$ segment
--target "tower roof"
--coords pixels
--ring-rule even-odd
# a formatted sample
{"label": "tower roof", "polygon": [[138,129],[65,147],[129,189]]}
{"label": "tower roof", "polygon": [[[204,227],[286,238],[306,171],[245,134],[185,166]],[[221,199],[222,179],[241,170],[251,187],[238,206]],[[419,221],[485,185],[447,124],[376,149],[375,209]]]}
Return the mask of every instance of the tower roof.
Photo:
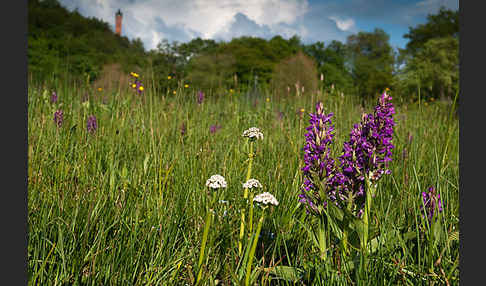
{"label": "tower roof", "polygon": [[119,8],[116,14],[116,16],[122,16],[122,14]]}

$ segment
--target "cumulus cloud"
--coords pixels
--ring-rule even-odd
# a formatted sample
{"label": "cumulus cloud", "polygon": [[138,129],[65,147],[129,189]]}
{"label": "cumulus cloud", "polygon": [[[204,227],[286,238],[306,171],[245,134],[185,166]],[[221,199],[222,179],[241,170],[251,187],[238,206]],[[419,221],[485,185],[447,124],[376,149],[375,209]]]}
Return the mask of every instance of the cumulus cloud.
{"label": "cumulus cloud", "polygon": [[355,24],[354,20],[352,18],[344,19],[341,18],[336,16],[330,16],[329,19],[333,20],[338,28],[343,31],[348,31],[353,28],[354,28]]}
{"label": "cumulus cloud", "polygon": [[[258,26],[261,33],[271,33],[288,32],[289,28],[281,25],[291,25],[308,11],[309,7],[307,0],[222,0],[218,1],[200,0],[170,0],[162,1],[156,0],[134,1],[96,0],[61,0],[60,2],[69,8],[73,9],[77,7],[82,14],[100,18],[109,23],[114,23],[114,14],[120,8],[123,14],[122,34],[132,38],[140,37],[145,44],[147,49],[155,48],[159,40],[168,34],[170,29],[178,31],[180,41],[189,40],[195,37],[212,38],[218,35],[232,36],[232,28],[238,33],[244,32],[233,24],[243,22],[250,25],[254,23]],[[295,32],[303,29],[296,27]]]}
{"label": "cumulus cloud", "polygon": [[404,31],[410,26],[414,26],[421,21],[424,22],[427,14],[436,13],[441,5],[453,9],[458,9],[458,0],[432,0],[398,1],[368,0],[329,0],[325,2],[309,0],[146,0],[58,0],[61,4],[71,10],[77,8],[80,13],[87,17],[96,17],[110,24],[114,30],[116,10],[121,9],[123,14],[122,35],[131,39],[140,38],[147,50],[154,49],[161,40],[185,42],[197,37],[208,39],[218,39],[227,40],[244,35],[268,38],[278,35],[288,38],[297,34],[305,44],[318,41],[345,40],[349,34],[374,26],[386,29],[393,26],[396,31]]}
{"label": "cumulus cloud", "polygon": [[229,25],[227,25],[225,29],[222,29],[214,35],[214,38],[226,40],[231,40],[232,37],[251,36],[266,38],[271,37],[272,33],[270,29],[267,25],[259,25],[254,21],[248,18],[249,17],[242,13],[237,13],[233,18]]}

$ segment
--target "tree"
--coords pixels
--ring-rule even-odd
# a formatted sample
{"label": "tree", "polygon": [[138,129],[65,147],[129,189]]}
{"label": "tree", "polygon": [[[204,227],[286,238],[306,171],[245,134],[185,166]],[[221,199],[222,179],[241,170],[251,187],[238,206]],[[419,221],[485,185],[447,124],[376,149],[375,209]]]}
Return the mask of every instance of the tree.
{"label": "tree", "polygon": [[125,71],[134,65],[144,65],[145,53],[142,43],[139,39],[131,42],[127,37],[118,37],[111,29],[111,25],[99,19],[82,17],[77,10],[70,12],[56,0],[28,0],[28,69],[31,76],[37,80],[51,79],[51,75],[67,76],[71,79],[85,83],[88,75],[91,82],[102,72],[104,65],[115,62],[121,64]]}
{"label": "tree", "polygon": [[428,91],[426,95],[422,93],[424,97],[444,98],[446,95],[453,96],[458,89],[459,67],[459,32],[458,11],[448,10],[442,7],[438,13],[434,15],[428,15],[426,23],[413,28],[409,27],[409,33],[404,35],[404,38],[410,39],[405,49],[400,50],[400,54],[399,58],[404,67],[400,72],[401,84],[405,90],[413,90],[424,89]]}
{"label": "tree", "polygon": [[274,55],[270,45],[265,39],[244,36],[242,37],[233,39],[228,43],[222,44],[218,52],[229,54],[233,56],[236,62],[236,73],[240,82],[244,84],[253,83],[256,76],[260,84],[265,84],[270,82],[271,77],[275,63],[276,63]]}
{"label": "tree", "polygon": [[351,72],[358,94],[364,98],[369,97],[381,92],[387,87],[391,86],[393,82],[394,61],[395,61],[393,50],[389,43],[389,35],[381,29],[376,28],[373,32],[360,32],[356,35],[352,35],[347,38],[347,47],[350,56]]}
{"label": "tree", "polygon": [[318,41],[312,44],[306,45],[304,45],[303,50],[306,54],[312,57],[313,57],[316,62],[318,68],[322,66],[326,61],[327,60],[326,55],[326,50],[323,42]]}
{"label": "tree", "polygon": [[202,39],[198,37],[186,43],[182,43],[177,47],[177,51],[182,57],[188,61],[195,56],[214,51],[217,49],[218,45],[214,40],[210,39]]}
{"label": "tree", "polygon": [[223,53],[206,53],[192,58],[189,64],[189,68],[188,79],[195,85],[203,89],[221,89],[225,86],[231,86],[232,80],[235,70],[235,59],[231,54]]}
{"label": "tree", "polygon": [[441,98],[445,98],[446,94],[452,98],[454,92],[458,90],[459,72],[459,46],[458,39],[450,36],[442,38],[433,38],[427,41],[416,55],[409,60],[404,73],[408,85],[419,87],[426,88],[430,91],[429,96],[436,97],[438,94]]}
{"label": "tree", "polygon": [[347,60],[346,46],[338,41],[334,40],[326,47],[324,47],[324,43],[318,42],[304,47],[304,50],[316,60],[317,64],[318,75],[323,74],[324,78],[323,86],[328,86],[332,85],[339,88],[340,90],[351,91],[352,87],[352,78],[345,64]]}
{"label": "tree", "polygon": [[282,59],[286,58],[295,53],[294,49],[290,44],[290,42],[279,35],[277,35],[272,38],[268,41],[269,46],[273,53],[273,60],[278,61]]}
{"label": "tree", "polygon": [[324,79],[323,86],[333,86],[337,88],[342,91],[351,92],[353,91],[353,80],[350,74],[345,70],[340,68],[336,65],[328,62],[326,62],[319,68],[318,72],[319,74],[323,73]]}
{"label": "tree", "polygon": [[409,32],[402,37],[409,39],[409,41],[406,46],[406,52],[414,55],[421,50],[430,39],[448,37],[450,36],[457,39],[459,36],[459,15],[458,11],[447,10],[442,6],[437,14],[429,14],[427,17],[427,22],[424,24],[420,24],[415,27],[409,27]]}

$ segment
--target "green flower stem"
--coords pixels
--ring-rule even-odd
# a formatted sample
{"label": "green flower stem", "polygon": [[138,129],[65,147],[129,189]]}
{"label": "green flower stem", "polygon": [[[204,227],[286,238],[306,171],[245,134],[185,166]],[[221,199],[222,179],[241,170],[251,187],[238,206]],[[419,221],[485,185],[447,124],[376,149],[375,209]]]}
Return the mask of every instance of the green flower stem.
{"label": "green flower stem", "polygon": [[204,257],[206,245],[209,233],[210,226],[213,219],[212,206],[214,205],[215,197],[211,199],[211,206],[207,212],[205,221],[205,225],[203,233],[203,237],[201,247],[201,249],[198,262],[198,268],[197,266],[198,271],[196,283],[196,285],[198,284],[202,276],[202,262]]}
{"label": "green flower stem", "polygon": [[248,228],[248,232],[250,235],[253,229],[252,227],[253,223],[253,199],[254,195],[253,192],[250,191],[249,196],[250,196],[249,199],[250,204],[249,215]]}
{"label": "green flower stem", "polygon": [[256,231],[250,251],[249,256],[247,267],[245,282],[245,285],[248,286],[249,284],[250,277],[251,273],[251,267],[254,256],[256,249],[257,244],[261,230],[264,218],[264,215],[265,207],[262,212],[262,215],[259,220],[258,223]]}
{"label": "green flower stem", "polygon": [[342,254],[344,259],[346,259],[349,252],[348,245],[348,235],[346,230],[343,230],[343,236],[342,243],[343,249]]}
{"label": "green flower stem", "polygon": [[242,247],[242,239],[244,235],[245,214],[244,211],[246,210],[242,209],[241,210],[241,221],[239,237],[238,244],[238,254],[241,255]]}
{"label": "green flower stem", "polygon": [[[433,272],[434,270],[434,244],[436,238],[435,235],[435,224],[437,224],[438,223],[434,215],[430,224],[429,222],[429,232],[428,247],[427,252],[428,250],[428,257],[430,265],[430,271]],[[425,219],[427,220],[427,216]]]}
{"label": "green flower stem", "polygon": [[364,226],[363,231],[363,236],[361,242],[361,248],[364,255],[367,256],[368,252],[367,244],[369,236],[369,223],[371,211],[372,198],[375,192],[376,188],[375,185],[374,187],[369,179],[370,178],[366,178],[367,189],[366,190],[366,196],[364,210],[362,219],[363,221]]}
{"label": "green flower stem", "polygon": [[323,260],[327,260],[327,246],[325,232],[325,224],[323,220],[323,217],[320,217],[319,222],[318,235],[318,239],[320,254],[320,258]]}
{"label": "green flower stem", "polygon": [[[248,181],[250,179],[252,170],[252,164],[254,156],[253,151],[253,143],[255,143],[251,140],[250,139],[249,146],[249,162],[247,172],[246,181]],[[244,197],[245,199],[248,198],[248,188],[245,188],[244,193]]]}
{"label": "green flower stem", "polygon": [[[239,255],[241,255],[242,249],[242,240],[244,235],[245,227],[245,208],[241,208],[241,221],[239,237],[238,244],[238,251]],[[253,158],[254,157],[253,150],[253,142],[254,141],[250,140],[249,145],[250,150],[249,155],[249,162],[247,172],[246,181],[250,180],[251,175]],[[253,208],[253,204],[251,200],[250,202],[250,221],[252,220]],[[243,198],[246,199],[248,198],[248,188],[244,188],[244,194]],[[250,225],[250,230],[251,228],[251,223]]]}

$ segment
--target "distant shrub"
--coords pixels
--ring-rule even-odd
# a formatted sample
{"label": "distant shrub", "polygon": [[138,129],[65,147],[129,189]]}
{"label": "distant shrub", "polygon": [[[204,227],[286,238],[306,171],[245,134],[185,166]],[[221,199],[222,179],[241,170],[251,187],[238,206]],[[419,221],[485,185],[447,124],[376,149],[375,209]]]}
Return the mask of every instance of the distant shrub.
{"label": "distant shrub", "polygon": [[299,51],[298,53],[288,58],[283,60],[275,66],[274,73],[272,80],[272,86],[279,96],[290,94],[295,95],[303,95],[315,93],[318,87],[318,77],[317,68],[314,60],[303,53]]}

